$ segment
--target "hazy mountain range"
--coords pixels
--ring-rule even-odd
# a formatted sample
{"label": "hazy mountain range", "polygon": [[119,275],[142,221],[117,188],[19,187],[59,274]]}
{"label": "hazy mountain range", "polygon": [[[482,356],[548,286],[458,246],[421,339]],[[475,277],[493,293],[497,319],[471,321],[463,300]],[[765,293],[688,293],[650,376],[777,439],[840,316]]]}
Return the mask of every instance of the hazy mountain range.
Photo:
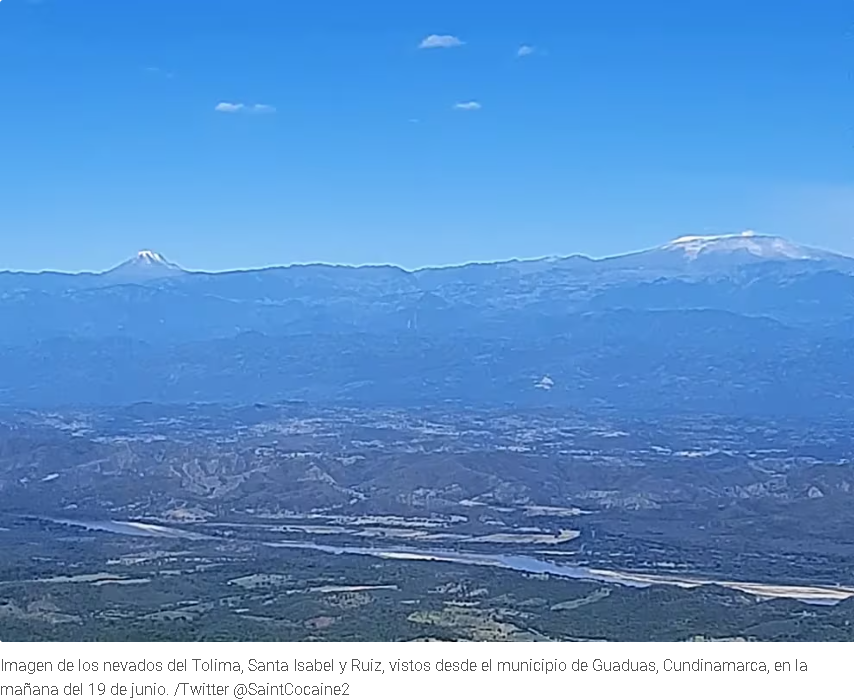
{"label": "hazy mountain range", "polygon": [[189,272],[148,250],[104,273],[0,273],[0,403],[35,406],[94,403],[305,400],[321,402],[402,405],[446,402],[616,408],[625,411],[673,411],[824,416],[854,413],[854,258],[797,245],[774,236],[749,233],[728,236],[684,237],[654,249],[599,260],[578,256],[472,264],[410,271],[391,266],[354,267],[314,264],[220,273]]}

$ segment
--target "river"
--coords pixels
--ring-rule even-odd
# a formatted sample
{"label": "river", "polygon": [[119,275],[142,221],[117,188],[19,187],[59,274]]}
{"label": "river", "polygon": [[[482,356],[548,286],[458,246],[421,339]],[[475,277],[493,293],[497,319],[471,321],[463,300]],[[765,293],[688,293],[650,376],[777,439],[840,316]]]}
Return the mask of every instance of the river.
{"label": "river", "polygon": [[[638,587],[647,587],[653,585],[667,585],[685,588],[694,588],[705,585],[717,585],[764,598],[788,598],[814,604],[834,604],[854,596],[854,588],[822,586],[798,586],[751,582],[727,581],[599,569],[561,564],[526,555],[504,554],[486,554],[445,550],[431,550],[411,548],[392,548],[337,546],[291,541],[253,541],[260,545],[278,548],[311,550],[337,555],[369,556],[385,559],[444,562],[472,566],[488,566],[528,573]],[[135,521],[91,521],[49,518],[33,518],[52,523],[127,536],[176,538],[198,540],[219,540],[223,538],[205,535],[182,529]]]}

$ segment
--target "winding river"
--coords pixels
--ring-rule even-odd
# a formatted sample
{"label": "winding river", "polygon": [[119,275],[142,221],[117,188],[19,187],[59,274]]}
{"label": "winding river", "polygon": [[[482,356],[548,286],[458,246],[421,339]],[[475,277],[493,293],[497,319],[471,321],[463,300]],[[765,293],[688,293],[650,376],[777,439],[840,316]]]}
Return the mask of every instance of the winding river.
{"label": "winding river", "polygon": [[[401,548],[335,546],[306,542],[284,541],[259,541],[260,545],[278,548],[313,550],[330,554],[369,556],[386,559],[442,562],[473,566],[487,566],[529,573],[639,587],[655,585],[669,585],[684,588],[694,588],[705,585],[717,585],[764,598],[788,598],[815,604],[834,604],[854,596],[854,588],[823,586],[800,586],[718,580],[625,572],[560,564],[526,555],[469,553],[456,551]],[[182,529],[135,521],[87,521],[44,517],[36,520],[125,536],[174,538],[200,540],[218,540],[222,538],[205,535]]]}

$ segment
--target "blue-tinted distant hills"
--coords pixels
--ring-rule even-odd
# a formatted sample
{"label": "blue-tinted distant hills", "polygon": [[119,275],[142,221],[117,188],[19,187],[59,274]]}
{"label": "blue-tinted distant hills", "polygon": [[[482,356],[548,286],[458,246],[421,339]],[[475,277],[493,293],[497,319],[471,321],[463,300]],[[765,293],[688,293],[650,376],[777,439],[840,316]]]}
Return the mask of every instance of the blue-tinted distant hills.
{"label": "blue-tinted distant hills", "polygon": [[854,413],[854,260],[768,236],[684,237],[656,249],[596,261],[582,256],[478,264],[411,271],[389,266],[307,265],[212,274],[186,271],[149,250],[104,274],[0,273],[0,403],[37,406],[101,403],[301,400],[386,405],[413,405],[449,402],[611,408],[628,411],[675,411],[820,416]]}

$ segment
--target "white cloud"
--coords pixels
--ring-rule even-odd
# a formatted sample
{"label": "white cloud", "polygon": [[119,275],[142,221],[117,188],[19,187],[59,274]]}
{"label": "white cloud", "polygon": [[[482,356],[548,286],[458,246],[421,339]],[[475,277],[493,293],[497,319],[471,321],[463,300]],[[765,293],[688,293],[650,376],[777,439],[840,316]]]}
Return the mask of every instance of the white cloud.
{"label": "white cloud", "polygon": [[452,48],[462,46],[465,42],[461,41],[458,37],[451,35],[438,35],[432,34],[423,39],[419,46],[420,49],[443,48]]}
{"label": "white cloud", "polygon": [[455,104],[453,108],[456,110],[469,111],[474,111],[479,110],[483,107],[479,102],[475,101],[468,101],[466,102],[460,102]]}
{"label": "white cloud", "polygon": [[247,105],[242,103],[220,102],[214,107],[215,111],[223,113],[239,113],[264,114],[271,114],[276,112],[276,108],[270,105],[262,104]]}
{"label": "white cloud", "polygon": [[531,55],[535,52],[535,47],[528,45],[523,45],[518,48],[517,53],[517,57],[523,57]]}
{"label": "white cloud", "polygon": [[215,111],[226,113],[234,113],[239,112],[245,109],[245,105],[236,103],[224,102],[220,102],[215,106]]}

